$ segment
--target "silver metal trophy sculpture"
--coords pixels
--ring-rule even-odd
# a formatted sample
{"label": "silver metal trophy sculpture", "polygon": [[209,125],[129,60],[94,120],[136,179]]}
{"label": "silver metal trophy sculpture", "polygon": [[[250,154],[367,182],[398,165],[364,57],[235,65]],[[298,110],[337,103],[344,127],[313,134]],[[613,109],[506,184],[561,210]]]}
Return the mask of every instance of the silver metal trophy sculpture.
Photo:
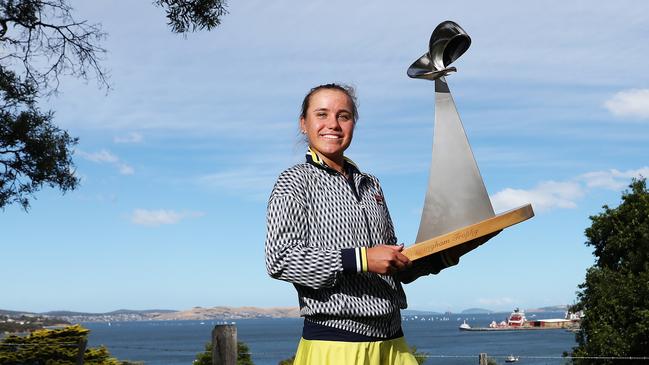
{"label": "silver metal trophy sculpture", "polygon": [[438,25],[432,33],[429,44],[429,50],[409,67],[407,73],[409,77],[435,81],[435,119],[432,158],[428,185],[421,219],[415,245],[405,248],[404,253],[412,260],[417,259],[501,230],[507,227],[530,218],[534,215],[530,204],[496,215],[492,206],[446,80],[444,77],[457,70],[449,65],[460,57],[469,48],[471,40],[467,33],[455,22],[445,21]]}

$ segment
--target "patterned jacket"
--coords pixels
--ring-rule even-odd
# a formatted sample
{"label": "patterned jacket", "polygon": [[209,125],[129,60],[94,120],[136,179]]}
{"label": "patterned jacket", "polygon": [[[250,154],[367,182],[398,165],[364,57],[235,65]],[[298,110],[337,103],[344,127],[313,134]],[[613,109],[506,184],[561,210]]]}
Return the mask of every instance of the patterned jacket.
{"label": "patterned jacket", "polygon": [[457,263],[442,255],[434,255],[425,260],[417,260],[411,269],[397,276],[383,275],[367,272],[366,248],[377,245],[397,243],[392,223],[379,182],[374,176],[360,172],[350,160],[346,159],[345,169],[354,178],[347,180],[343,175],[327,166],[316,154],[308,150],[306,163],[296,165],[281,173],[270,196],[267,213],[267,234],[265,248],[266,268],[271,277],[293,283],[298,293],[301,315],[315,323],[367,336],[386,338],[400,330],[401,322],[400,310],[407,307],[406,298],[400,281],[409,282],[422,275],[438,272],[442,269]]}

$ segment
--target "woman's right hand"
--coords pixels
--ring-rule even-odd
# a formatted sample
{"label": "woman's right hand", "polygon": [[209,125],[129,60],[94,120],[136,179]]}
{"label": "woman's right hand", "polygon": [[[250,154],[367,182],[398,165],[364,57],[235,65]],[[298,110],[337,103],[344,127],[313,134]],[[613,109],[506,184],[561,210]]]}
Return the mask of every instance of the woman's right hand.
{"label": "woman's right hand", "polygon": [[379,274],[390,275],[409,267],[413,264],[406,256],[401,253],[404,247],[403,245],[381,245],[369,248],[367,250],[368,271]]}

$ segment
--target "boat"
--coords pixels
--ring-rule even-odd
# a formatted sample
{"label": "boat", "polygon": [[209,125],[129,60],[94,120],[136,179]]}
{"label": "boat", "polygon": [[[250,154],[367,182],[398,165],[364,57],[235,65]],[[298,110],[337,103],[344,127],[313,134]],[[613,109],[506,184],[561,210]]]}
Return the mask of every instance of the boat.
{"label": "boat", "polygon": [[506,321],[502,321],[498,324],[496,321],[492,321],[487,328],[472,328],[465,320],[459,327],[460,330],[473,331],[500,330],[512,330],[522,328],[526,322],[525,313],[518,308],[516,308],[508,317]]}
{"label": "boat", "polygon": [[527,320],[523,311],[522,311],[518,308],[516,308],[509,316],[507,320],[507,326],[514,327],[520,327],[524,325]]}
{"label": "boat", "polygon": [[464,321],[459,327],[460,330],[470,330],[471,328],[469,324],[468,325],[465,319]]}
{"label": "boat", "polygon": [[472,327],[465,321],[459,327],[460,330],[467,331],[505,331],[528,330],[571,329],[579,328],[581,318],[575,319],[566,315],[566,318],[544,319],[527,320],[524,312],[518,308],[515,308],[506,319],[500,322],[493,321],[486,327]]}
{"label": "boat", "polygon": [[506,363],[512,363],[520,361],[518,356],[510,355],[506,357],[505,360]]}

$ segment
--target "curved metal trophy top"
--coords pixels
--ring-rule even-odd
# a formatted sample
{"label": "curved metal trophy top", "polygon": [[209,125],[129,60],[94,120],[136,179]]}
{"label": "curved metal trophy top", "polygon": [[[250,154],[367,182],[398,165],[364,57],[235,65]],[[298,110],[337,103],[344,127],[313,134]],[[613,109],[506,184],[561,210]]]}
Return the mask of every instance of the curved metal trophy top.
{"label": "curved metal trophy top", "polygon": [[457,68],[448,66],[460,57],[469,47],[471,43],[471,39],[465,31],[456,23],[452,21],[444,21],[435,28],[431,36],[429,43],[429,50],[408,68],[407,73],[409,77],[434,80],[447,75],[451,72],[455,72]]}

